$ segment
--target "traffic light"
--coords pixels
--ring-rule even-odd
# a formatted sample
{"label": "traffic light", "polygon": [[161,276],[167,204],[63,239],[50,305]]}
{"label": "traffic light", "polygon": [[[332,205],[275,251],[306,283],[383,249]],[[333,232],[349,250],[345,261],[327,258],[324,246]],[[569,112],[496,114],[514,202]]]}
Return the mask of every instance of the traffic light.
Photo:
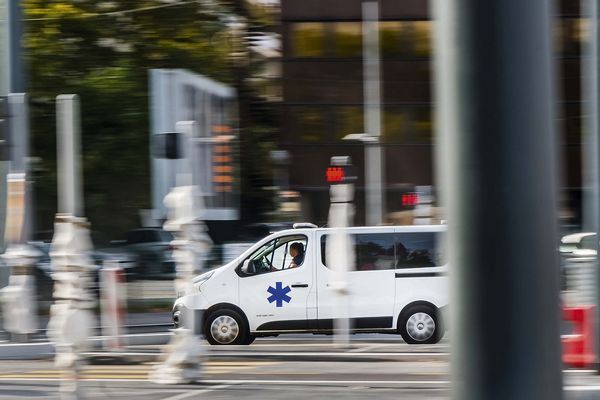
{"label": "traffic light", "polygon": [[219,135],[214,137],[214,141],[212,161],[213,181],[215,192],[233,192],[234,173],[233,140],[234,137],[230,135]]}
{"label": "traffic light", "polygon": [[179,148],[182,138],[182,134],[177,132],[170,132],[166,133],[157,134],[153,135],[152,142],[152,154],[155,158],[164,159],[178,159],[183,158]]}
{"label": "traffic light", "polygon": [[10,128],[9,121],[9,112],[8,97],[0,97],[0,161],[5,161],[10,159],[9,146]]}
{"label": "traffic light", "polygon": [[332,184],[340,184],[351,183],[355,181],[356,177],[354,173],[350,157],[346,156],[341,156],[339,157],[332,157],[330,162],[330,166],[326,169],[326,177],[327,183]]}
{"label": "traffic light", "polygon": [[401,195],[401,198],[402,206],[407,207],[413,207],[419,204],[419,195],[416,193],[410,192],[412,193],[405,193]]}

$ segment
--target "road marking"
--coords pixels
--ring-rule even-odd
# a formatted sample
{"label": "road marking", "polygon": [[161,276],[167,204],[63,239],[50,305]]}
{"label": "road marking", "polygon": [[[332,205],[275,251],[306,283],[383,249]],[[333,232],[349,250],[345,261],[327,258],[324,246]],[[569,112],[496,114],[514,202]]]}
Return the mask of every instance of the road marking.
{"label": "road marking", "polygon": [[[360,385],[369,387],[369,385],[388,385],[397,386],[408,385],[412,386],[421,385],[441,385],[447,387],[452,383],[448,380],[404,380],[400,381],[380,380],[354,380],[350,381],[346,380],[257,380],[245,379],[243,380],[201,380],[202,383],[215,385],[214,387],[185,393],[186,397],[178,397],[173,396],[163,400],[181,400],[192,395],[204,393],[237,385],[244,384],[257,384],[288,385],[293,386],[304,385],[321,386],[325,385],[336,386],[342,385],[350,387]],[[33,381],[46,382],[51,382],[59,380],[55,378],[6,378],[0,377],[0,381],[29,382]],[[564,386],[564,391],[600,391],[600,385],[587,386],[579,385],[577,386]],[[91,382],[109,382],[113,381],[126,382],[139,382],[141,379],[130,379],[93,378],[85,380]]]}
{"label": "road marking", "polygon": [[233,384],[225,384],[223,385],[217,385],[210,388],[199,390],[194,390],[163,399],[164,400],[181,400],[192,396],[206,393],[211,392],[217,390],[224,389],[233,386]]}
{"label": "road marking", "polygon": [[[146,380],[156,363],[150,363],[139,365],[88,365],[84,366],[80,374],[80,379],[85,380],[93,380],[97,379],[110,380]],[[213,375],[232,373],[252,370],[258,367],[275,365],[279,364],[278,362],[266,361],[250,361],[246,363],[234,361],[207,362],[201,365],[202,374]],[[0,373],[0,380],[25,379],[48,379],[59,380],[66,377],[67,371],[59,369],[46,369],[44,370],[32,370],[20,372]]]}
{"label": "road marking", "polygon": [[431,357],[450,356],[451,353],[447,352],[367,352],[304,352],[300,351],[296,352],[255,352],[251,351],[243,352],[239,352],[229,351],[231,352],[215,353],[210,353],[208,357],[232,356],[247,357],[251,356],[256,357],[281,356],[288,357],[318,356],[323,357],[375,357],[380,356],[391,357],[395,356],[400,357],[420,357],[429,356]]}
{"label": "road marking", "polygon": [[258,379],[254,380],[248,379],[242,380],[202,380],[203,383],[212,384],[268,384],[299,385],[347,385],[351,386],[376,384],[383,385],[431,385],[440,384],[447,385],[452,382],[448,380],[301,380],[270,380]]}

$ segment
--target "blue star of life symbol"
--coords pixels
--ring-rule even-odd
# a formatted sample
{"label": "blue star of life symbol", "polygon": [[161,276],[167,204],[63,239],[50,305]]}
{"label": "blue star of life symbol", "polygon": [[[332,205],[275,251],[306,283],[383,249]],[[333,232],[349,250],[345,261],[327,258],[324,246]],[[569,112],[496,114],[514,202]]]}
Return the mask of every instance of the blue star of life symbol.
{"label": "blue star of life symbol", "polygon": [[283,287],[281,282],[276,282],[275,288],[271,286],[266,290],[272,295],[266,299],[271,303],[276,302],[276,307],[282,307],[284,300],[287,304],[291,301],[291,297],[287,295],[291,290],[289,286]]}

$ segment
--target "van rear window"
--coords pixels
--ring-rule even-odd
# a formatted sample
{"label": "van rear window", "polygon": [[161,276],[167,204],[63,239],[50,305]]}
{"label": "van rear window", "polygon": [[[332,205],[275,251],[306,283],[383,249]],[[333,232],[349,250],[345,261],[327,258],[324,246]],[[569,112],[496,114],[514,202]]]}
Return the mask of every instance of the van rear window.
{"label": "van rear window", "polygon": [[[444,240],[445,233],[441,232],[413,232],[409,233],[384,233],[354,234],[350,236],[354,244],[356,265],[354,270],[361,271],[432,267],[441,266],[446,263]],[[321,262],[327,267],[326,257],[327,235],[322,235],[321,240]]]}

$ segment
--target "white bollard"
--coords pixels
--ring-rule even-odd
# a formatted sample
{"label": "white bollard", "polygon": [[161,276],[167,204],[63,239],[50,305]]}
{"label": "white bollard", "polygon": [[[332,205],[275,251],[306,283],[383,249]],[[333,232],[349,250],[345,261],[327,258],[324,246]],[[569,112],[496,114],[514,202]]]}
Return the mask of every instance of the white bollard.
{"label": "white bollard", "polygon": [[[202,267],[211,245],[204,223],[197,218],[203,208],[197,194],[197,188],[193,186],[180,186],[172,189],[170,193],[166,196],[164,202],[169,210],[168,218],[163,228],[174,233],[175,238],[171,243],[175,249],[174,256],[176,262],[177,276],[175,283],[175,290],[180,293],[191,293],[194,289],[192,283],[192,279]],[[195,332],[194,312],[182,316],[183,326],[174,330],[174,335],[163,355],[163,362],[157,365],[149,377],[152,381],[162,384],[175,384],[195,382],[200,380],[202,376],[202,359],[204,346]]]}
{"label": "white bollard", "polygon": [[61,398],[66,399],[78,399],[82,398],[80,379],[81,368],[84,363],[82,353],[89,349],[89,339],[95,322],[91,310],[96,302],[89,290],[92,280],[91,272],[96,268],[87,255],[91,247],[88,225],[85,219],[60,214],[56,216],[55,231],[50,254],[52,262],[54,285],[54,302],[50,310],[50,319],[48,325],[48,338],[55,343],[55,367],[65,370],[65,379],[61,380]]}
{"label": "white bollard", "polygon": [[334,320],[334,340],[337,345],[343,347],[348,347],[350,343],[350,333],[351,329],[350,316],[350,295],[351,289],[348,283],[348,272],[354,269],[355,262],[353,245],[349,234],[343,229],[349,226],[350,217],[352,213],[352,205],[347,200],[352,197],[352,184],[334,185],[330,189],[332,202],[329,214],[329,224],[334,230],[330,236],[326,255],[328,264],[334,272],[334,279],[330,286],[335,294],[337,314],[341,317]]}
{"label": "white bollard", "polygon": [[121,350],[126,344],[123,329],[124,324],[125,296],[125,290],[123,276],[123,271],[115,261],[106,261],[103,268],[100,272],[101,305],[101,327],[103,338],[103,346],[106,350],[113,351]]}

